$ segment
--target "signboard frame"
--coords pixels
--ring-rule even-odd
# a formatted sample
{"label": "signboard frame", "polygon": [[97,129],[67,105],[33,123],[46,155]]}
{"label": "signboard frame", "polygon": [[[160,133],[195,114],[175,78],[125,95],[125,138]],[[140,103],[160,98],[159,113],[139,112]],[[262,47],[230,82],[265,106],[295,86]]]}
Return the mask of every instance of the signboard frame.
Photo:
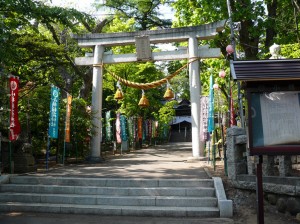
{"label": "signboard frame", "polygon": [[[285,80],[279,81],[263,81],[258,82],[252,81],[246,83],[246,94],[248,105],[248,127],[249,147],[250,155],[300,155],[300,144],[287,144],[265,145],[260,145],[258,146],[254,144],[255,139],[255,135],[258,135],[252,130],[258,130],[253,121],[252,117],[253,113],[253,109],[255,105],[253,97],[261,94],[268,93],[295,92],[299,92],[299,98],[300,96],[300,80],[296,80],[292,82]],[[263,134],[262,130],[259,131]],[[299,140],[300,142],[300,135]],[[273,137],[276,138],[276,136]]]}

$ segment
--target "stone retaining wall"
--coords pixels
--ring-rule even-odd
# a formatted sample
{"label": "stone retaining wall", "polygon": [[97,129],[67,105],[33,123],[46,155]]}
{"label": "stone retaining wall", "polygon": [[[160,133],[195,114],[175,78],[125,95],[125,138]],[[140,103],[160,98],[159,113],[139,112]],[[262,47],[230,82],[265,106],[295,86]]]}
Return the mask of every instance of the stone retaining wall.
{"label": "stone retaining wall", "polygon": [[[297,164],[298,160],[298,156],[263,156],[263,189],[265,193],[265,198],[272,204],[276,204],[278,211],[283,212],[287,211],[294,215],[300,212],[300,176],[293,176],[293,171],[292,166]],[[252,190],[256,190],[256,163],[258,160],[256,156],[249,156],[249,152],[247,148],[247,137],[245,129],[234,126],[227,130],[227,151],[226,151],[228,171],[228,177],[236,188]]]}

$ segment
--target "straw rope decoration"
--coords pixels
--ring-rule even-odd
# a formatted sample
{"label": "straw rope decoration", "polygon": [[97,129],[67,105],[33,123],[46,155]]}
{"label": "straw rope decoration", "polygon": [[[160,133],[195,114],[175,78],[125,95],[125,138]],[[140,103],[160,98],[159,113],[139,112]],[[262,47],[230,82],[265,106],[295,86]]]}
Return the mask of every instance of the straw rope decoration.
{"label": "straw rope decoration", "polygon": [[[191,63],[199,59],[200,58],[193,58],[193,59],[173,73],[166,77],[160,80],[151,82],[149,83],[141,83],[133,82],[126,80],[111,72],[107,70],[106,71],[114,78],[118,81],[125,85],[133,88],[142,89],[144,90],[154,88],[159,86],[165,83],[174,77],[181,71]],[[94,67],[98,67],[101,65],[95,64]]]}

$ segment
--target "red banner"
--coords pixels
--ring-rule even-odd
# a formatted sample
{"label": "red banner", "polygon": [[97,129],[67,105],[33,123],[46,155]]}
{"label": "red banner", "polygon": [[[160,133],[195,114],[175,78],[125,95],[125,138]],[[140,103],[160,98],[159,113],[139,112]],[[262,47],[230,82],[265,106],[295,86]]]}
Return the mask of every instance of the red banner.
{"label": "red banner", "polygon": [[72,95],[69,95],[68,93],[67,97],[66,112],[65,130],[65,142],[70,142],[70,121],[71,111]]}
{"label": "red banner", "polygon": [[10,91],[10,123],[9,140],[13,141],[17,139],[21,131],[21,129],[18,117],[18,100],[19,82],[19,78],[17,77],[10,77],[9,81]]}
{"label": "red banner", "polygon": [[142,130],[143,132],[142,128],[143,130],[142,125],[142,117],[138,117],[138,138],[141,139],[142,139]]}
{"label": "red banner", "polygon": [[230,91],[230,127],[238,125],[237,124],[235,119],[235,115],[234,104],[233,99],[232,88]]}

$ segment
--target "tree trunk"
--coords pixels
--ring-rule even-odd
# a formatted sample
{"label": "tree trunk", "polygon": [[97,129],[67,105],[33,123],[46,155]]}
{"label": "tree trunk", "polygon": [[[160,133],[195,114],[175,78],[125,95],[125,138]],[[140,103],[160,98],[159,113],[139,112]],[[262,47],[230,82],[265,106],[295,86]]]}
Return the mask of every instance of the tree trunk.
{"label": "tree trunk", "polygon": [[241,29],[239,33],[240,33],[240,43],[245,53],[246,58],[249,59],[257,59],[258,50],[259,38],[260,37],[251,37],[249,30],[254,27],[253,21],[249,20],[244,20],[246,21],[241,21]]}
{"label": "tree trunk", "polygon": [[83,84],[80,90],[80,95],[79,97],[84,99],[87,100],[90,95],[92,88],[93,69],[91,68],[87,70],[83,76]]}
{"label": "tree trunk", "polygon": [[266,50],[273,44],[274,38],[276,34],[275,27],[275,21],[277,14],[276,12],[277,8],[277,0],[272,0],[274,1],[269,1],[268,5],[267,3],[268,15],[268,24],[266,30],[266,35],[265,46]]}
{"label": "tree trunk", "polygon": [[259,40],[259,36],[253,36],[250,32],[250,31],[254,26],[254,22],[250,19],[246,18],[245,15],[242,15],[235,11],[240,7],[241,7],[245,8],[249,10],[253,10],[252,7],[252,2],[249,0],[239,0],[238,2],[231,0],[230,1],[232,9],[233,15],[235,15],[236,14],[240,16],[234,18],[235,21],[240,21],[241,23],[241,28],[239,32],[240,38],[239,40],[244,52],[245,52],[245,57],[248,59],[257,59],[258,49]]}

